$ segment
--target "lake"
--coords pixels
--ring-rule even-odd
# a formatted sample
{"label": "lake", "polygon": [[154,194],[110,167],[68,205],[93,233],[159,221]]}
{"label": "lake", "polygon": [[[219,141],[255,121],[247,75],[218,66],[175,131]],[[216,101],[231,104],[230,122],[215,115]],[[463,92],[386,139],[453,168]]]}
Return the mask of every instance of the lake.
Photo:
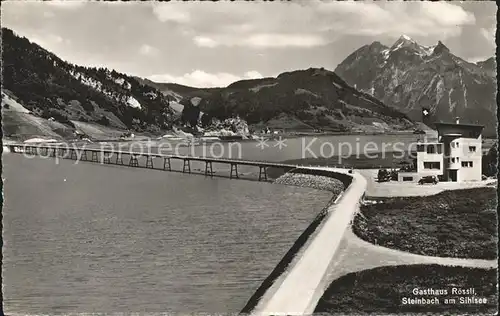
{"label": "lake", "polygon": [[374,152],[406,150],[419,139],[423,140],[424,136],[411,134],[402,134],[400,135],[346,135],[307,137],[283,138],[280,146],[279,139],[269,139],[264,142],[249,140],[237,142],[199,142],[199,145],[187,145],[182,141],[171,141],[167,139],[144,141],[135,141],[119,143],[110,142],[105,144],[84,144],[89,148],[97,148],[101,147],[106,149],[117,148],[139,152],[150,152],[154,153],[205,156],[220,158],[226,158],[269,161],[274,162],[296,159],[321,157],[348,156],[364,152]]}
{"label": "lake", "polygon": [[[36,158],[30,159],[6,153],[3,157],[6,201],[4,207],[4,309],[11,314],[41,313],[52,314],[66,314],[74,312],[110,312],[233,313],[239,311],[307,226],[332,197],[329,192],[264,183],[226,179],[80,162],[76,166],[74,161]],[[342,136],[288,138],[281,147],[275,140],[268,140],[263,147],[256,140],[237,143],[209,143],[191,147],[177,146],[178,142],[159,141],[128,143],[121,149],[167,153],[169,147],[180,154],[207,155],[254,160],[279,161],[301,158],[306,145],[306,157],[324,154],[330,154],[325,151],[349,142],[355,151],[371,142],[380,145],[398,141],[408,144],[416,141],[418,135],[382,136]],[[216,174],[229,173],[228,165],[213,164]],[[192,171],[203,170],[205,164],[193,162]],[[239,172],[256,173],[255,167],[242,167]],[[182,162],[171,167],[181,171]],[[97,143],[87,147],[99,147]],[[155,167],[162,167],[155,161]]]}
{"label": "lake", "polygon": [[13,154],[3,154],[5,198],[3,212],[3,277],[4,311],[9,314],[65,314],[81,312],[122,312],[219,313],[238,312],[307,226],[332,197],[329,192],[250,181],[234,180],[81,162],[76,166],[73,161],[36,158],[29,159]]}

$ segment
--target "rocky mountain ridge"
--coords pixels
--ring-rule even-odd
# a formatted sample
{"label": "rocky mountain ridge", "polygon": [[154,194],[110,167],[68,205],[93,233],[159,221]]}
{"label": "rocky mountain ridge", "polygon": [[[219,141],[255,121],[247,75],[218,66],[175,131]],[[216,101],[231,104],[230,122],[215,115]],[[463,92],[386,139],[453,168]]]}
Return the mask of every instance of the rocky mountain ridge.
{"label": "rocky mountain ridge", "polygon": [[10,29],[2,28],[2,66],[3,76],[2,99],[2,112],[6,137],[46,136],[68,138],[83,128],[103,137],[110,134],[146,133],[150,135],[163,135],[175,127],[214,133],[219,129],[225,133],[246,133],[250,130],[269,129],[348,132],[382,132],[413,129],[415,125],[406,115],[395,109],[386,105],[367,93],[358,91],[332,72],[324,69],[313,68],[282,73],[278,77],[237,81],[224,88],[194,88],[172,83],[157,83],[105,68],[85,67],[72,64],[23,37],[18,36]]}
{"label": "rocky mountain ridge", "polygon": [[430,108],[431,116],[430,121],[453,121],[458,115],[464,123],[471,123],[482,124],[486,126],[485,133],[494,133],[496,126],[496,62],[493,57],[475,64],[466,61],[456,56],[440,41],[435,46],[423,46],[406,36],[401,36],[390,48],[378,42],[363,46],[347,57],[335,70],[346,82],[405,113],[414,120],[422,121],[422,108]]}

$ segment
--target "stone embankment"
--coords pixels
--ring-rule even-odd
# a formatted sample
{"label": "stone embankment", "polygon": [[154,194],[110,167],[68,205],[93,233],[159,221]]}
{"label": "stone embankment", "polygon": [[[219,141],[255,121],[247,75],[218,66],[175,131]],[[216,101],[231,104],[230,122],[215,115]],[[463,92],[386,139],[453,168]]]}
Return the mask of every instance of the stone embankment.
{"label": "stone embankment", "polygon": [[298,173],[286,173],[275,180],[275,184],[291,185],[296,186],[307,187],[316,189],[329,191],[338,196],[344,189],[344,184],[339,180],[331,177],[319,175]]}

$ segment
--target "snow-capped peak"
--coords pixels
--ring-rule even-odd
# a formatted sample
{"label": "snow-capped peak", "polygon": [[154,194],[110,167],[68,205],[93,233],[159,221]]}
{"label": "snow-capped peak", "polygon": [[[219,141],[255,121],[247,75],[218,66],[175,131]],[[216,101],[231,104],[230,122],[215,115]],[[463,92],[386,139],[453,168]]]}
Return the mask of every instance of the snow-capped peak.
{"label": "snow-capped peak", "polygon": [[394,43],[390,49],[382,51],[383,56],[386,61],[390,54],[404,47],[410,49],[417,55],[424,57],[430,56],[433,53],[436,46],[423,46],[419,44],[413,39],[406,35],[401,35],[398,40]]}
{"label": "snow-capped peak", "polygon": [[414,42],[415,41],[408,36],[403,34],[400,38],[405,40]]}
{"label": "snow-capped peak", "polygon": [[399,49],[403,47],[410,46],[418,46],[418,44],[413,40],[409,37],[405,35],[403,35],[392,45],[391,50],[392,51],[394,51]]}

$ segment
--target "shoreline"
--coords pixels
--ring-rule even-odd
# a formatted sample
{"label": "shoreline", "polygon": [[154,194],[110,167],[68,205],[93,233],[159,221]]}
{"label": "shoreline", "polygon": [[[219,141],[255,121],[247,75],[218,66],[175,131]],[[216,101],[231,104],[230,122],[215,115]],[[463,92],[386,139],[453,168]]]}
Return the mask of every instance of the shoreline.
{"label": "shoreline", "polygon": [[[268,276],[261,284],[247,302],[240,312],[242,314],[250,314],[261,304],[264,297],[276,284],[283,281],[289,268],[295,265],[301,254],[311,242],[313,238],[318,232],[320,228],[324,223],[329,213],[329,209],[335,204],[347,188],[343,182],[333,177],[326,177],[322,171],[321,170],[297,168],[286,173],[282,176],[277,178],[273,183],[275,183],[284,176],[291,173],[292,177],[284,179],[283,183],[278,183],[279,184],[305,187],[332,192],[333,196],[321,211],[316,216],[313,220],[295,241],[289,249]],[[333,183],[341,182],[343,187],[342,191],[338,192],[327,188],[324,184],[325,178],[327,178]],[[311,184],[313,177],[321,177],[318,183]],[[298,185],[301,181],[303,185]],[[339,189],[335,185],[334,188]]]}
{"label": "shoreline", "polygon": [[[161,137],[165,134],[157,135],[148,134],[144,135],[137,134],[135,138],[106,137],[90,139],[91,143],[95,143],[110,142],[115,143],[141,141],[156,141],[160,142],[165,141],[182,142],[196,141],[197,142],[211,142],[215,141],[223,143],[255,141],[261,138],[267,139],[282,138],[292,139],[304,137],[317,137],[340,136],[396,136],[407,135],[424,136],[428,134],[416,134],[411,130],[400,130],[402,131],[358,132],[353,131],[349,132],[306,132],[296,131],[273,134],[267,134],[257,133],[246,135],[238,135],[235,137],[243,137],[240,139],[221,139],[220,136],[196,136],[183,138],[181,137],[174,137],[171,139],[168,137]],[[37,135],[28,135],[30,136],[16,137],[6,137],[2,139],[2,142],[12,142],[21,143],[27,140],[36,138],[45,139],[54,139],[56,138],[53,137]],[[74,138],[61,138],[56,139],[57,141],[64,143],[72,143],[85,142],[85,140]],[[207,137],[205,141],[202,138]]]}

